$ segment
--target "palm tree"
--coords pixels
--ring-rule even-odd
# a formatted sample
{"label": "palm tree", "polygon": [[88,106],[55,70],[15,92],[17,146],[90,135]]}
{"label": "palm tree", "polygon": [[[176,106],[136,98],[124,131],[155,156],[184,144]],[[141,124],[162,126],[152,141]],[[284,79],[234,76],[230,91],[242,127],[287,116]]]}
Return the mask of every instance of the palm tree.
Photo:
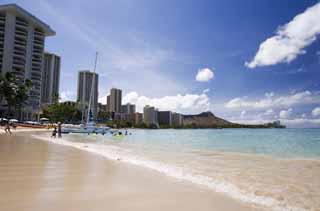
{"label": "palm tree", "polygon": [[0,101],[1,103],[4,99],[7,104],[7,116],[13,115],[12,114],[12,108],[15,108],[15,110],[20,111],[25,102],[27,101],[28,97],[28,93],[32,86],[32,82],[28,79],[27,79],[22,83],[16,80],[16,79],[15,75],[10,72],[7,72],[4,76],[0,75]]}

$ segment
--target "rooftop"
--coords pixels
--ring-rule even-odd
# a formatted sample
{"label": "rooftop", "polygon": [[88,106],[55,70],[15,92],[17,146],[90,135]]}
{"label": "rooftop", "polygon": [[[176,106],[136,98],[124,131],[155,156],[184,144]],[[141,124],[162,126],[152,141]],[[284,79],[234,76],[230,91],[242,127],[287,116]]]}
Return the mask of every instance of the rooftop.
{"label": "rooftop", "polygon": [[37,26],[43,30],[46,36],[53,36],[56,34],[55,31],[50,28],[50,26],[45,23],[27,11],[16,4],[7,4],[3,5],[0,5],[0,12],[3,11],[9,11],[14,13],[24,18],[30,23],[31,23]]}

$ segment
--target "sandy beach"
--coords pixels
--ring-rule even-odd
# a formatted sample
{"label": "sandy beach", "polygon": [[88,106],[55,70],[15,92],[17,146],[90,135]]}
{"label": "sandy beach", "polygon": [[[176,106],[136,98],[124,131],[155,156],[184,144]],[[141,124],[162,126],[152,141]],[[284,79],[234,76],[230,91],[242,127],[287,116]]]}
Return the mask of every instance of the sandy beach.
{"label": "sandy beach", "polygon": [[11,136],[2,134],[0,136],[0,210],[12,211],[63,210],[186,210],[241,210],[256,210],[255,208],[200,186],[165,176],[155,171],[117,161],[112,161],[100,156],[69,147],[57,145],[29,137],[32,132],[23,133],[16,133]]}

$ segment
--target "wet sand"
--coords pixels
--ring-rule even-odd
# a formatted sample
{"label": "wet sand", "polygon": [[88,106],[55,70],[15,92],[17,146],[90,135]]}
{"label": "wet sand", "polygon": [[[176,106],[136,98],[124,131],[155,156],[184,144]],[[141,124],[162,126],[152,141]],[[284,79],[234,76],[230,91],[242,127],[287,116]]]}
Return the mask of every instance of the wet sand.
{"label": "wet sand", "polygon": [[24,211],[63,210],[73,211],[124,210],[187,210],[234,211],[257,210],[251,206],[235,200],[200,186],[165,176],[155,171],[117,161],[112,161],[100,156],[69,147],[57,145],[35,139],[30,137],[30,132],[16,133],[11,136],[0,133],[0,210],[13,211]]}

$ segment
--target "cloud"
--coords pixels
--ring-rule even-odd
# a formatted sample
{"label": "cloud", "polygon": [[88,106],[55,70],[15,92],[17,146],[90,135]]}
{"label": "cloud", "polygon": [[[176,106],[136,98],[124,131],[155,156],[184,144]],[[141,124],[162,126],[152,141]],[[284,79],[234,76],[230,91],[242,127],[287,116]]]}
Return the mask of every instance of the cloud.
{"label": "cloud", "polygon": [[312,116],[313,116],[315,117],[320,116],[320,107],[317,107],[313,109],[312,112]]}
{"label": "cloud", "polygon": [[311,92],[307,90],[284,96],[275,97],[274,92],[273,94],[267,93],[266,93],[264,98],[255,100],[250,100],[246,97],[238,97],[231,100],[226,103],[225,106],[226,108],[239,109],[243,109],[248,108],[253,109],[257,109],[280,108],[287,108],[294,105],[303,104],[320,103],[320,94],[316,92]]}
{"label": "cloud", "polygon": [[309,8],[302,13],[294,17],[290,22],[283,26],[279,27],[278,31],[277,31],[275,36],[269,38],[260,44],[258,51],[254,58],[251,62],[246,62],[246,66],[250,68],[255,68],[259,66],[263,66],[274,65],[280,63],[289,63],[293,60],[299,55],[304,54],[305,52],[304,48],[309,45],[316,40],[316,36],[320,34],[320,3],[317,4]]}
{"label": "cloud", "polygon": [[201,82],[206,82],[214,78],[214,74],[212,70],[208,68],[202,68],[204,69],[199,69],[197,74],[196,77],[196,81]]}
{"label": "cloud", "polygon": [[244,119],[247,113],[244,109],[240,114],[240,118],[243,119]]}
{"label": "cloud", "polygon": [[182,113],[187,114],[193,114],[198,113],[209,110],[210,106],[210,101],[208,97],[204,91],[202,94],[190,94],[180,95],[180,94],[172,96],[166,96],[159,98],[151,98],[141,95],[136,92],[130,92],[123,97],[123,103],[132,103],[136,105],[137,111],[142,112],[145,105],[149,105],[154,106],[160,110],[168,110]]}
{"label": "cloud", "polygon": [[71,101],[75,101],[76,95],[73,91],[61,91],[60,94],[60,102]]}
{"label": "cloud", "polygon": [[287,109],[289,110],[284,110],[280,111],[279,116],[281,119],[289,119],[291,117],[293,110],[292,108]]}
{"label": "cloud", "polygon": [[207,93],[210,92],[210,89],[207,89],[203,90],[203,93]]}

